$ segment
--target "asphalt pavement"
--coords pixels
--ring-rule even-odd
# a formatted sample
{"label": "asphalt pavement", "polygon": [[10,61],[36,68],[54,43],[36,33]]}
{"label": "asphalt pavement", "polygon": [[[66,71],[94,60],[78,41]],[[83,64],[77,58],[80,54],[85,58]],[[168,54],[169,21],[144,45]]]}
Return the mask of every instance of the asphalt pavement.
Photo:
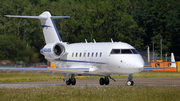
{"label": "asphalt pavement", "polygon": [[[180,86],[180,78],[134,78],[133,81],[134,81],[134,85],[132,86]],[[6,83],[0,83],[0,88],[4,88],[2,87],[9,88],[21,88],[38,87],[47,86],[52,87],[63,86],[67,86],[65,82],[61,80],[62,81],[45,81],[29,82],[22,82]],[[103,85],[99,85],[99,80],[76,80],[76,85],[73,87],[77,87],[94,86],[101,86]],[[121,79],[116,79],[116,82],[115,82],[112,80],[110,80],[110,84],[107,86],[128,86],[126,85],[127,79],[128,78],[119,78]],[[102,86],[106,86],[108,85],[104,85]]]}

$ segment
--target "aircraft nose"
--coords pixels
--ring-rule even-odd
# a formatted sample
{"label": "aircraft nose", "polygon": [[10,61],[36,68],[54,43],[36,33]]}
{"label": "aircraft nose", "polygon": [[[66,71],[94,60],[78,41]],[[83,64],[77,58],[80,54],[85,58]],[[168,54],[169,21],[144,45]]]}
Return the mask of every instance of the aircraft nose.
{"label": "aircraft nose", "polygon": [[137,67],[142,68],[144,67],[144,61],[138,61],[137,63]]}
{"label": "aircraft nose", "polygon": [[143,69],[145,64],[144,61],[140,55],[137,59],[136,57],[135,64],[136,64],[135,67],[141,69]]}

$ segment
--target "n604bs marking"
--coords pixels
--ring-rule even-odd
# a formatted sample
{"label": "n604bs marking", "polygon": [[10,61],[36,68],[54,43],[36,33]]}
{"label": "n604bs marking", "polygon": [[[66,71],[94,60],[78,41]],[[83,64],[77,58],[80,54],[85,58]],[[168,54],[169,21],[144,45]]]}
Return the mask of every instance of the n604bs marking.
{"label": "n604bs marking", "polygon": [[46,52],[51,52],[51,48],[44,48],[43,51]]}

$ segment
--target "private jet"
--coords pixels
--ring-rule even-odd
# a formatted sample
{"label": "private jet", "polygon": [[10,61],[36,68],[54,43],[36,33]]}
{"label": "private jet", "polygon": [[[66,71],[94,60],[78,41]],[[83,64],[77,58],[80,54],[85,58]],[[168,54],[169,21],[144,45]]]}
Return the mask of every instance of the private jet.
{"label": "private jet", "polygon": [[10,15],[4,15],[7,17],[33,18],[39,19],[41,23],[42,28],[46,44],[40,51],[41,54],[49,61],[59,68],[16,68],[6,67],[0,68],[0,70],[2,70],[6,72],[19,71],[22,73],[29,71],[34,72],[35,75],[39,72],[48,72],[51,76],[55,73],[63,74],[66,85],[75,85],[76,81],[75,76],[100,76],[105,78],[99,78],[99,84],[102,85],[109,85],[109,79],[116,81],[116,80],[112,78],[112,75],[128,75],[128,79],[126,83],[128,85],[133,85],[134,83],[132,79],[133,78],[132,74],[139,73],[145,70],[150,71],[154,69],[176,68],[175,61],[173,53],[171,53],[171,67],[144,67],[145,65],[144,61],[142,57],[134,47],[127,43],[123,42],[113,42],[113,40],[110,41],[112,42],[96,42],[94,39],[94,42],[87,42],[87,40],[86,39],[84,43],[78,43],[68,44],[67,42],[63,42],[60,36],[53,20],[53,19],[60,18],[70,18],[70,16],[51,16],[50,12],[46,11],[41,14],[42,15],[36,16],[32,16]]}

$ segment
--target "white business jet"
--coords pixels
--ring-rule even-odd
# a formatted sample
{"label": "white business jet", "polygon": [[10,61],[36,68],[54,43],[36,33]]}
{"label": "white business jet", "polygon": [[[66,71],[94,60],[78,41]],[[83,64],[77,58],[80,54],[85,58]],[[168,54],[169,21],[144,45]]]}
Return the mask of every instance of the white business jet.
{"label": "white business jet", "polygon": [[156,68],[148,67],[144,67],[144,61],[141,56],[136,50],[134,47],[126,43],[122,42],[114,42],[111,40],[112,42],[95,42],[95,40],[94,39],[94,43],[88,43],[85,39],[85,43],[80,43],[68,44],[65,42],[63,42],[60,36],[53,20],[53,19],[58,18],[71,18],[68,16],[51,16],[51,15],[47,10],[40,15],[38,16],[29,16],[7,15],[4,16],[8,17],[33,18],[36,18],[40,20],[45,40],[46,44],[40,51],[44,56],[47,60],[51,62],[60,68],[5,68],[0,68],[0,70],[3,70],[7,72],[16,71],[21,71],[19,72],[23,73],[26,71],[31,71],[35,73],[36,74],[39,72],[48,72],[51,76],[55,73],[59,73],[64,75],[67,86],[71,84],[75,86],[76,82],[75,76],[104,76],[104,78],[100,78],[99,82],[101,86],[102,85],[108,85],[109,83],[109,79],[115,80],[110,76],[115,75],[129,75],[128,78],[127,85],[133,85],[134,83],[132,80],[132,74],[141,72],[144,70],[162,69],[169,68],[176,68],[175,61],[173,53],[171,55],[171,67],[160,67]]}

